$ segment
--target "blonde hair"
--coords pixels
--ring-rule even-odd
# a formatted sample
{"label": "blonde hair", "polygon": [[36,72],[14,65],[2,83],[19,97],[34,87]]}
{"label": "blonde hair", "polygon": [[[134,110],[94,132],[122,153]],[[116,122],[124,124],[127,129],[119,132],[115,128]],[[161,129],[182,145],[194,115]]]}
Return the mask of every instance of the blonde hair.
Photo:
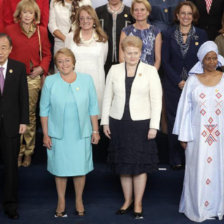
{"label": "blonde hair", "polygon": [[81,29],[80,24],[80,14],[82,11],[86,11],[92,18],[93,19],[94,27],[99,39],[98,38],[98,42],[106,42],[108,39],[107,35],[103,30],[101,27],[99,20],[95,11],[92,7],[88,5],[83,5],[85,6],[80,7],[77,12],[76,16],[75,25],[76,28],[74,32],[74,37],[73,39],[75,43],[79,44],[81,40],[80,39],[80,33]]}
{"label": "blonde hair", "polygon": [[135,36],[127,36],[122,40],[121,45],[121,47],[124,52],[126,48],[129,47],[135,47],[139,49],[141,52],[142,48],[142,41],[139,37]]}
{"label": "blonde hair", "polygon": [[54,58],[54,63],[56,66],[57,68],[57,59],[60,53],[61,54],[62,54],[68,57],[71,57],[72,59],[73,64],[75,67],[76,61],[74,53],[69,49],[67,48],[62,48],[60,49],[55,53]]}
{"label": "blonde hair", "polygon": [[133,17],[134,7],[136,3],[140,3],[144,4],[148,12],[151,13],[152,9],[151,5],[150,4],[147,0],[133,0],[131,5],[131,9],[130,10]]}
{"label": "blonde hair", "polygon": [[36,24],[39,24],[40,22],[40,10],[38,4],[33,0],[21,0],[17,5],[16,9],[13,16],[14,16],[14,20],[17,24],[20,20],[21,12],[25,9],[34,11],[34,20]]}

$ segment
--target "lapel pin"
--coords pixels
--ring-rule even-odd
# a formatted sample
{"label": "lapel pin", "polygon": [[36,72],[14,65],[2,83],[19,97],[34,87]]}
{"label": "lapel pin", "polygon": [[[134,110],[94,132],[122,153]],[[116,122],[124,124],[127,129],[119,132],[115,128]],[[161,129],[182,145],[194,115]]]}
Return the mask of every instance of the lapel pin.
{"label": "lapel pin", "polygon": [[142,73],[139,73],[140,78],[142,75]]}
{"label": "lapel pin", "polygon": [[195,45],[198,46],[199,44],[199,42],[195,42]]}
{"label": "lapel pin", "polygon": [[124,17],[127,18],[129,16],[126,14],[124,14]]}
{"label": "lapel pin", "polygon": [[11,70],[10,68],[9,73],[12,74],[13,72],[12,68]]}

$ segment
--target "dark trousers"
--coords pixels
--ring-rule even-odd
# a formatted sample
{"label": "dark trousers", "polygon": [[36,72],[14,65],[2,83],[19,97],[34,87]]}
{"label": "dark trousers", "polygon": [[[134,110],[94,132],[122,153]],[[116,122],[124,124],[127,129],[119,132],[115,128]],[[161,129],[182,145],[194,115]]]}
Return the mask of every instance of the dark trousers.
{"label": "dark trousers", "polygon": [[13,138],[6,136],[3,123],[1,118],[0,127],[0,152],[3,164],[3,185],[4,183],[3,190],[3,207],[5,211],[12,211],[17,209],[18,179],[18,165],[19,141],[19,135]]}
{"label": "dark trousers", "polygon": [[181,92],[178,87],[176,88],[168,88],[164,85],[164,93],[166,109],[167,122],[168,126],[168,133],[169,153],[169,162],[171,166],[182,165],[185,163],[185,159],[184,150],[181,146],[179,141],[178,140],[178,136],[172,134],[174,124],[176,115],[176,112]]}

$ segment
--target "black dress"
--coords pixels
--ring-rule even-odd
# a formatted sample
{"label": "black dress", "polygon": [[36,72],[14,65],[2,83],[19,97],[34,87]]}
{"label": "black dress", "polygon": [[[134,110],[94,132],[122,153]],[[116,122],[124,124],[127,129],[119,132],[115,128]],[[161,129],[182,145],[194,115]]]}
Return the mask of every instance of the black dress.
{"label": "black dress", "polygon": [[143,173],[149,173],[156,170],[158,161],[157,150],[155,140],[148,140],[147,138],[149,127],[150,121],[149,119],[145,120],[133,121],[130,116],[129,105],[130,94],[133,81],[135,77],[127,77],[127,71],[126,73],[125,85],[126,87],[126,100],[124,112],[123,116],[121,120],[114,119],[110,117],[109,124],[111,132],[111,141],[108,150],[108,162],[113,170],[116,174],[125,175],[137,175]]}

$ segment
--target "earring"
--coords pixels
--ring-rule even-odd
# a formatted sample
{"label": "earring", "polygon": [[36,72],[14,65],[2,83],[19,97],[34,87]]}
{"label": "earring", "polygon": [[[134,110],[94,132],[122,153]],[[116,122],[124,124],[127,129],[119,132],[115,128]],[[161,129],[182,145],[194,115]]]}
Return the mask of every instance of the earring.
{"label": "earring", "polygon": [[93,28],[96,28],[96,26],[97,25],[93,24]]}

